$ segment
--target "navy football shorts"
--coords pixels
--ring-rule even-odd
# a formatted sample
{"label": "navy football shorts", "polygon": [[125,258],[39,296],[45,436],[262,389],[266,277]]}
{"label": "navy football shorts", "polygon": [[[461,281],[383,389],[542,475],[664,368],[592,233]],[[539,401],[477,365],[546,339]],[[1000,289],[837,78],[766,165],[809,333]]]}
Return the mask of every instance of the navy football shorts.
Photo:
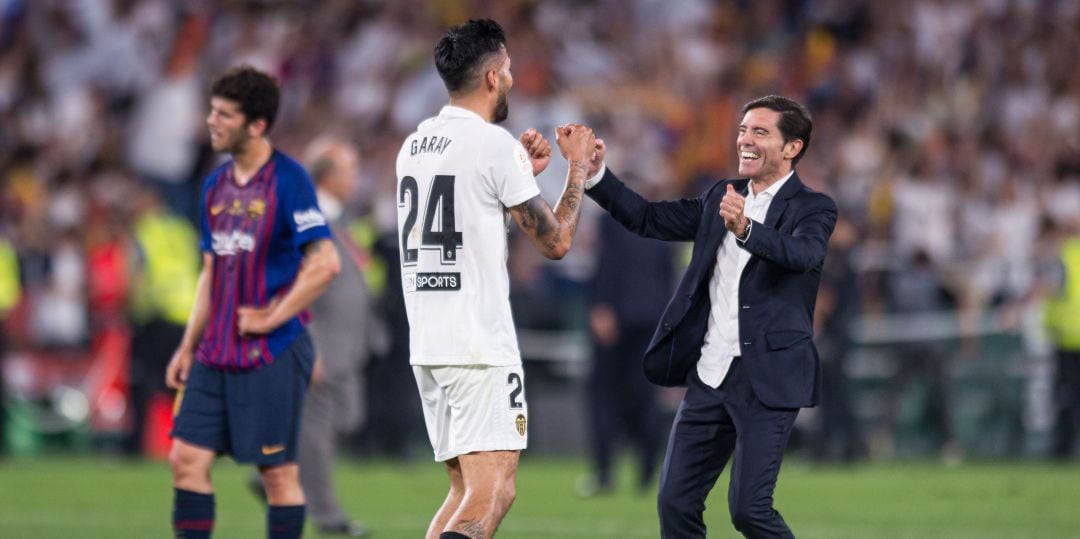
{"label": "navy football shorts", "polygon": [[252,463],[261,467],[278,465],[296,461],[302,407],[315,359],[314,346],[306,332],[299,335],[285,352],[274,358],[270,364],[248,371],[218,370],[195,361],[184,388],[177,397],[178,404],[172,436],[191,444],[207,448],[219,454],[230,454],[237,463]]}

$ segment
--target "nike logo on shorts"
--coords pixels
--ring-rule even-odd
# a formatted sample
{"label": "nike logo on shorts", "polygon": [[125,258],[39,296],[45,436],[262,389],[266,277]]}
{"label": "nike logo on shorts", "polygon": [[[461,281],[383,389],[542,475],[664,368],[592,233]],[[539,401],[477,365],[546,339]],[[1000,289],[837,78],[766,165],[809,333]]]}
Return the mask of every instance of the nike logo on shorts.
{"label": "nike logo on shorts", "polygon": [[263,455],[272,455],[283,451],[287,448],[282,444],[275,445],[264,445],[260,448]]}

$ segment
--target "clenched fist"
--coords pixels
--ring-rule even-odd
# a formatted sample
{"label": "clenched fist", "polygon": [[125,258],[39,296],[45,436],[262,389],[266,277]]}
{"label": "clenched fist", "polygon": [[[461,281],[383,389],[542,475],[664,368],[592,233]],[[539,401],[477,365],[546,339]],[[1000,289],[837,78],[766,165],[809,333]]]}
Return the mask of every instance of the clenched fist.
{"label": "clenched fist", "polygon": [[551,158],[552,152],[550,144],[536,129],[530,128],[520,135],[519,140],[528,153],[532,166],[534,176],[539,175],[546,167],[549,163]]}
{"label": "clenched fist", "polygon": [[744,215],[745,198],[734,190],[733,186],[729,184],[726,188],[726,192],[721,202],[719,213],[724,220],[725,227],[736,235],[736,237],[741,239],[745,237],[747,227],[749,224],[749,219]]}
{"label": "clenched fist", "polygon": [[579,124],[567,124],[556,128],[556,140],[562,156],[569,162],[579,162],[585,164],[592,159],[596,150],[596,141],[592,128]]}

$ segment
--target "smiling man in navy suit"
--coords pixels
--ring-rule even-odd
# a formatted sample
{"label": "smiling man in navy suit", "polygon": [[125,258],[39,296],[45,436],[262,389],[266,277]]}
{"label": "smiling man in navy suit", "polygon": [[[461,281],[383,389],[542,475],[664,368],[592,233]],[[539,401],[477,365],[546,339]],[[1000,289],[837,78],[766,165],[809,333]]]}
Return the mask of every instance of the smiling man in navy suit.
{"label": "smiling man in navy suit", "polygon": [[785,448],[799,409],[818,403],[819,358],[812,339],[813,311],[827,244],[837,218],[836,204],[826,195],[812,191],[801,182],[794,168],[809,146],[812,122],[806,107],[785,97],[766,96],[745,104],[737,142],[740,179],[721,180],[699,197],[667,202],[649,202],[625,186],[603,165],[604,145],[599,139],[586,193],[630,231],[654,239],[695,242],[691,263],[662,317],[643,360],[647,378],[662,386],[688,386],[672,427],[660,483],[658,506],[662,538],[706,537],[703,516],[706,497],[733,454],[728,500],[732,523],[744,536],[754,538],[794,537],[773,503],[773,494]]}

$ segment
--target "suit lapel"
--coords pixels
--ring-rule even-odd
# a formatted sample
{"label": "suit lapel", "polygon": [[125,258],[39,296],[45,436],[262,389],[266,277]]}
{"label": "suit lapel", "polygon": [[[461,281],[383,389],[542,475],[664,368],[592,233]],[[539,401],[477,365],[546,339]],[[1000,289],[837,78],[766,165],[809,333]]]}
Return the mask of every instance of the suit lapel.
{"label": "suit lapel", "polygon": [[[722,241],[728,232],[719,213],[720,203],[726,190],[726,185],[722,185],[707,199],[704,213],[702,227],[699,231],[699,236],[694,247],[694,259],[700,259],[696,266],[698,273],[695,287],[710,276]],[[731,183],[744,197],[749,185],[748,180],[722,180],[722,184]]]}
{"label": "suit lapel", "polygon": [[764,221],[764,225],[769,228],[776,228],[781,216],[782,216],[788,205],[788,199],[802,190],[803,186],[796,173],[791,176],[783,185],[777,195],[771,202]]}
{"label": "suit lapel", "polygon": [[[707,228],[708,232],[705,245],[705,253],[710,253],[714,256],[720,246],[721,242],[728,232],[724,224],[723,218],[719,214],[719,210],[720,204],[726,191],[726,185],[718,189],[719,193],[713,196],[708,205],[707,211],[708,213],[707,217],[712,220]],[[738,192],[745,197],[748,191],[749,185],[749,180],[741,179],[743,180],[729,180]]]}
{"label": "suit lapel", "polygon": [[723,223],[723,219],[719,215],[719,200],[717,200],[714,207],[711,203],[706,211],[710,213],[707,217],[710,221],[706,229],[706,235],[703,242],[701,255],[703,259],[714,258],[719,247],[727,231]]}

